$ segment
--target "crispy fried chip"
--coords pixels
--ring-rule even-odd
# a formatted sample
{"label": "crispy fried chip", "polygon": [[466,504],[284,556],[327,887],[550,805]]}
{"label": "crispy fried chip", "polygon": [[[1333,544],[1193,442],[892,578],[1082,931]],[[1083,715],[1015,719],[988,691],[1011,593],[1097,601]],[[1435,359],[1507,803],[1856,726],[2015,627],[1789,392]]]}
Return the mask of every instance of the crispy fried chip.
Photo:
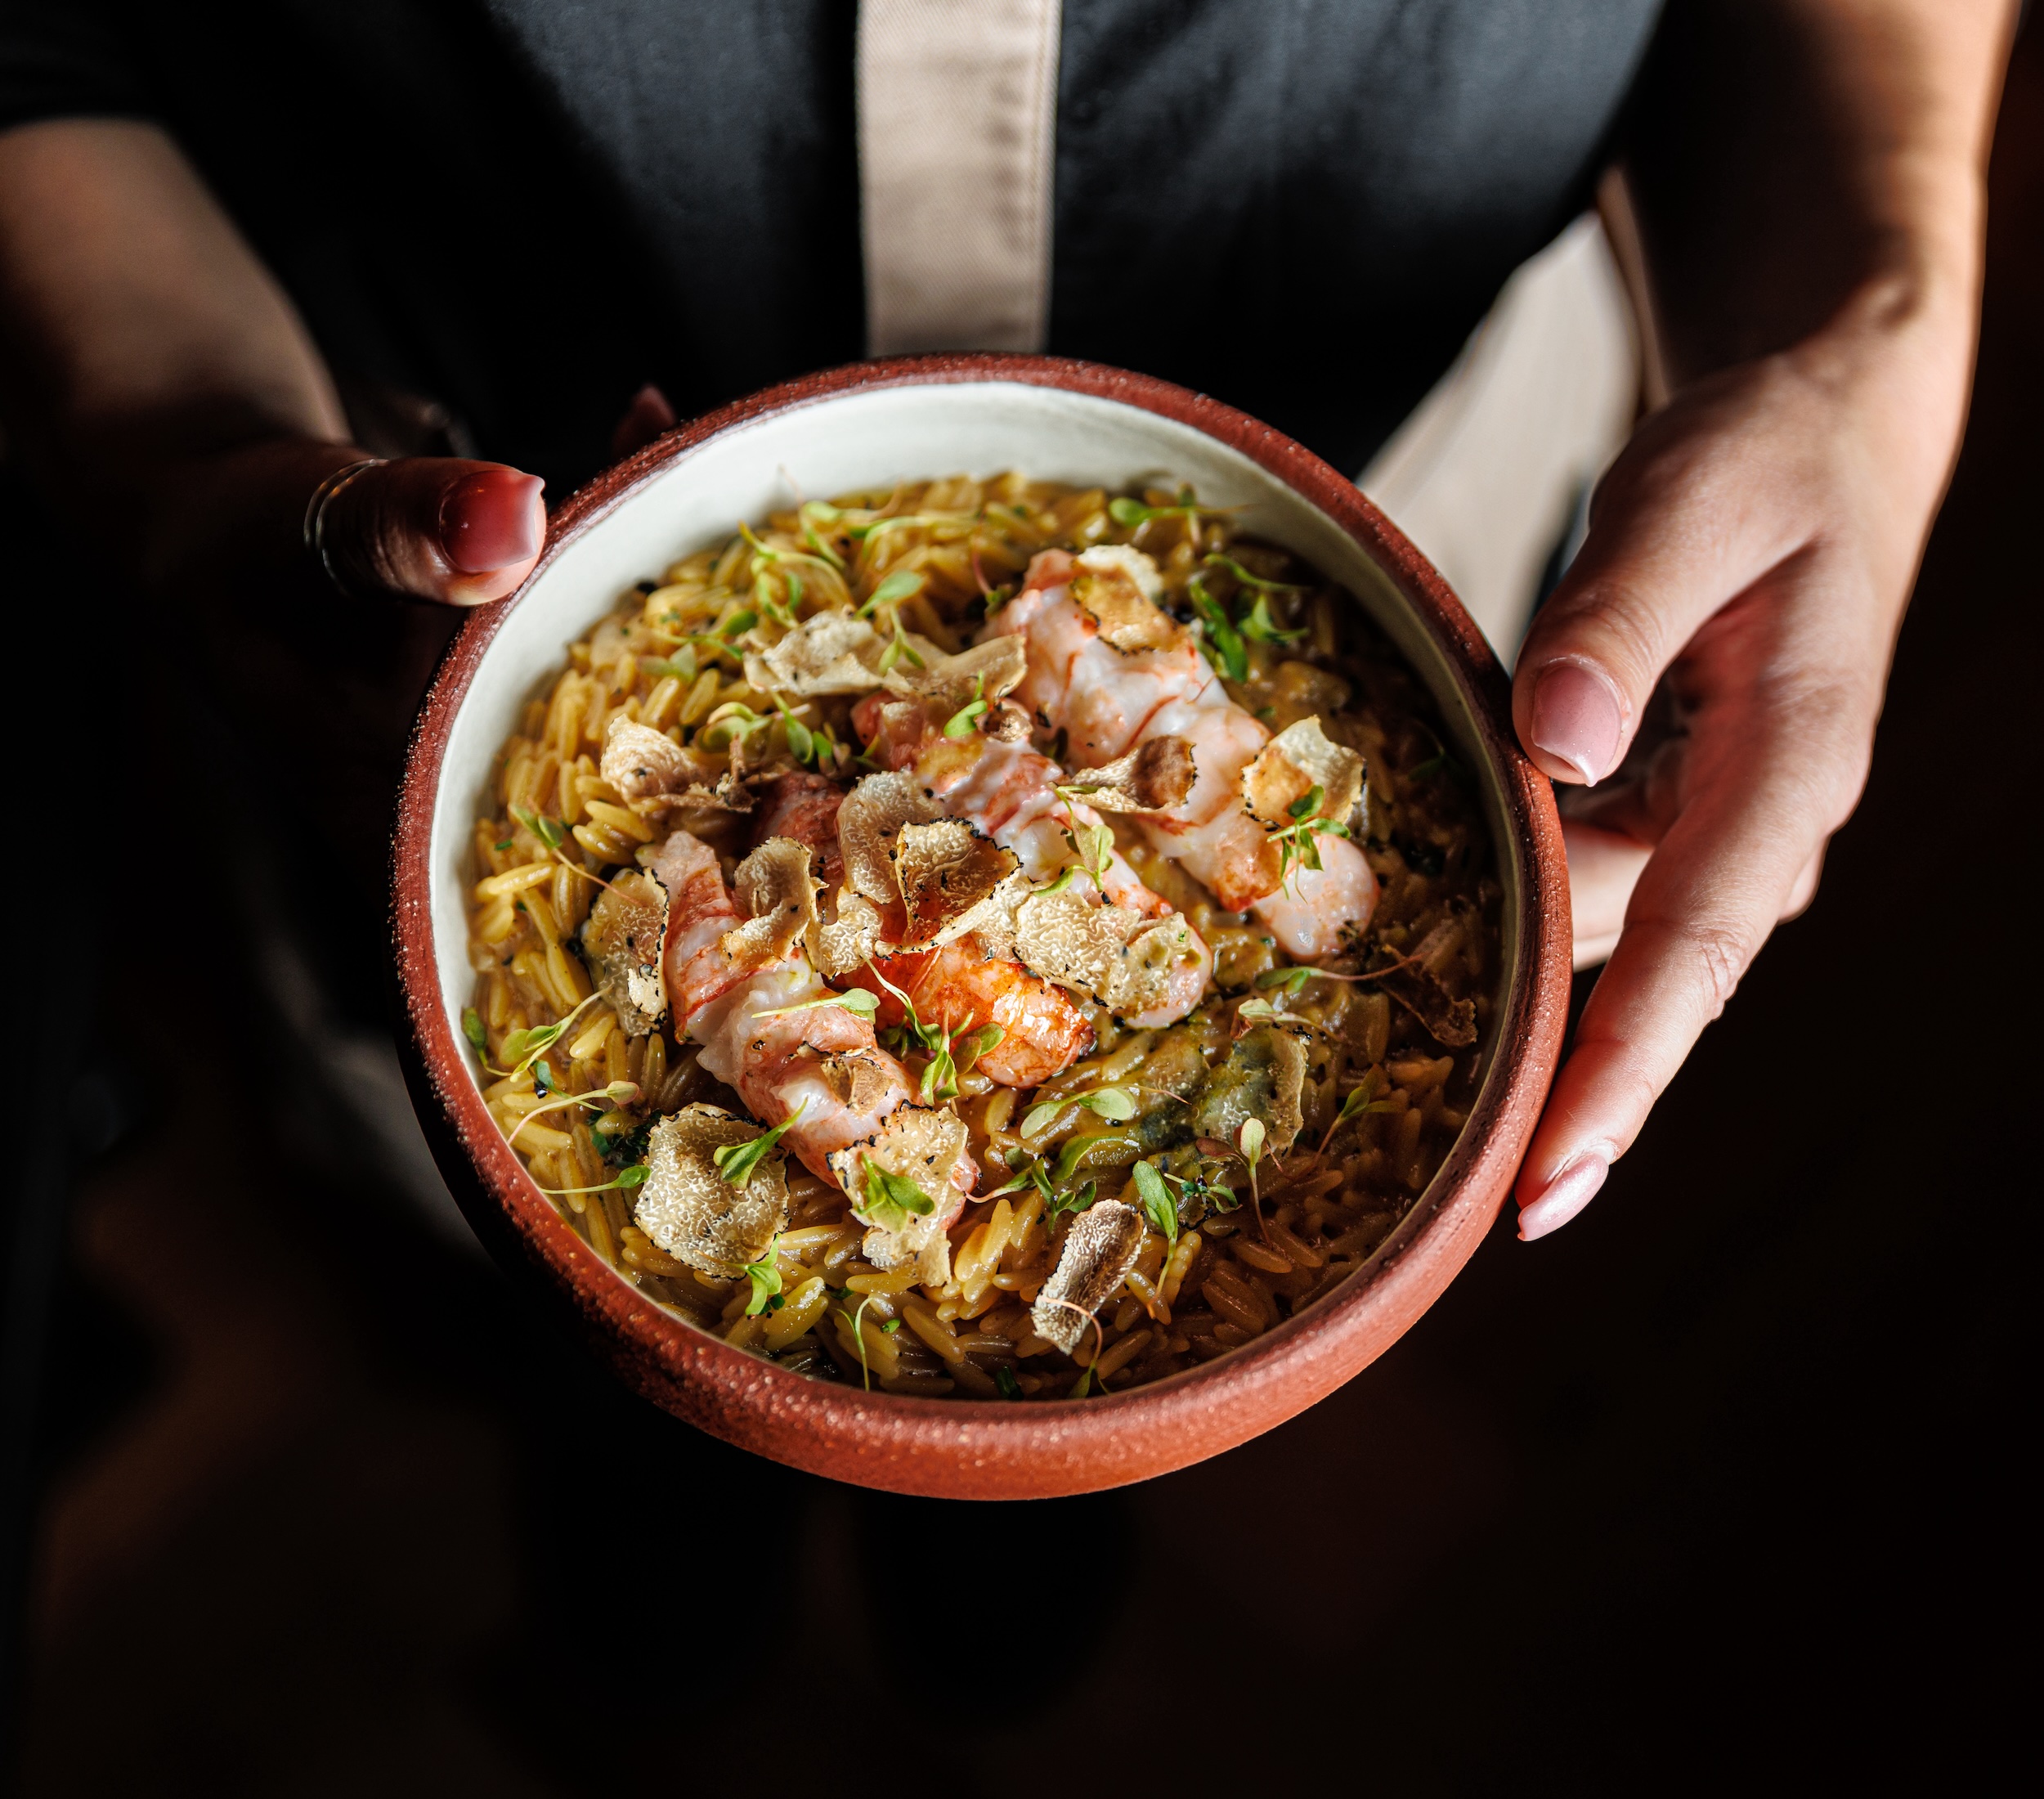
{"label": "crispy fried chip", "polygon": [[1196,1135],[1231,1142],[1243,1124],[1253,1116],[1263,1121],[1271,1151],[1281,1155],[1291,1146],[1302,1125],[1302,1093],[1309,1061],[1306,1039],[1293,1030],[1267,1024],[1253,1030],[1233,1044],[1227,1059],[1213,1071],[1195,1107],[1193,1123]]}
{"label": "crispy fried chip", "polygon": [[939,1285],[950,1279],[950,1247],[943,1224],[956,1196],[951,1174],[967,1153],[968,1132],[965,1124],[949,1110],[903,1105],[893,1112],[873,1136],[830,1154],[828,1164],[852,1200],[854,1215],[871,1224],[866,1215],[865,1164],[868,1162],[913,1183],[934,1203],[930,1214],[913,1217],[896,1231],[875,1225],[865,1237],[861,1251],[877,1268],[891,1269],[916,1263],[921,1282]]}
{"label": "crispy fried chip", "polygon": [[1073,888],[1057,893],[1033,892],[1024,900],[1015,913],[1015,954],[1028,968],[1042,977],[1090,993],[1118,1016],[1139,1016],[1162,1003],[1171,968],[1187,951],[1189,931],[1183,917],[1172,913],[1154,920],[1124,908],[1096,903]]}
{"label": "crispy fried chip", "polygon": [[863,778],[846,797],[839,810],[838,828],[848,888],[884,906],[898,902],[901,895],[891,853],[895,836],[904,824],[929,823],[945,816],[944,810],[907,771],[874,773]]}
{"label": "crispy fried chip", "polygon": [[1056,1268],[1033,1303],[1030,1320],[1036,1332],[1069,1354],[1075,1352],[1101,1305],[1119,1288],[1137,1258],[1145,1236],[1143,1219],[1133,1209],[1116,1200],[1100,1200],[1081,1214],[1065,1236]]}
{"label": "crispy fried chip", "polygon": [[940,946],[980,926],[1005,917],[1002,890],[1020,867],[1015,853],[998,845],[966,819],[944,818],[927,823],[903,824],[895,837],[892,858],[906,917],[903,948],[920,949]]}
{"label": "crispy fried chip", "polygon": [[639,1225],[662,1251],[706,1273],[729,1278],[765,1254],[776,1233],[786,1227],[789,1206],[782,1151],[778,1148],[762,1159],[736,1189],[715,1169],[712,1153],[718,1148],[750,1142],[763,1134],[760,1128],[708,1105],[693,1104],[656,1124],[648,1138],[648,1178],[636,1196],[634,1214]]}
{"label": "crispy fried chip", "polygon": [[1362,794],[1364,759],[1354,751],[1327,739],[1316,716],[1298,720],[1271,739],[1242,772],[1240,789],[1248,813],[1269,831],[1294,823],[1289,810],[1317,786],[1323,795],[1311,815],[1347,823]]}
{"label": "crispy fried chip", "polygon": [[735,870],[734,891],[737,905],[747,921],[724,934],[719,944],[724,956],[733,966],[756,971],[782,960],[806,940],[818,917],[809,849],[791,837],[773,837],[760,844]]}
{"label": "crispy fried chip", "polygon": [[1090,805],[1102,811],[1131,813],[1161,812],[1184,801],[1197,779],[1192,744],[1181,737],[1163,735],[1149,739],[1121,758],[1093,769],[1074,771],[1065,777],[1060,787],[1076,791]]}
{"label": "crispy fried chip", "polygon": [[640,1038],[650,1033],[666,1011],[667,1000],[660,967],[669,904],[666,889],[648,875],[634,869],[622,873],[598,895],[580,935],[599,991],[613,1008],[626,1035]]}
{"label": "crispy fried chip", "polygon": [[1069,587],[1074,602],[1096,621],[1101,639],[1123,654],[1169,648],[1184,638],[1183,630],[1156,605],[1154,595],[1162,590],[1154,563],[1142,554],[1123,546],[1099,546],[1078,557]]}
{"label": "crispy fried chip", "polygon": [[762,692],[778,692],[800,696],[863,693],[881,684],[878,666],[886,643],[867,621],[848,612],[825,611],[800,621],[778,642],[764,651],[747,650],[744,658],[746,681]]}
{"label": "crispy fried chip", "polygon": [[940,722],[978,698],[990,706],[1019,684],[1027,670],[1027,640],[1020,635],[1005,635],[972,646],[957,654],[927,657],[921,669],[902,662],[887,673],[884,683],[890,690],[923,700]]}

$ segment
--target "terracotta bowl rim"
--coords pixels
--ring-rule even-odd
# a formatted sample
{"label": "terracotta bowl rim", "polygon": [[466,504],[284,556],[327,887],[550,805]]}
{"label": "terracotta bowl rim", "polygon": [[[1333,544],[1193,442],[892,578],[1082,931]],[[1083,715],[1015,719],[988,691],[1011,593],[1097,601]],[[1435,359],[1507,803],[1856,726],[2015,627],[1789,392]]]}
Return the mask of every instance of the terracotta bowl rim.
{"label": "terracotta bowl rim", "polygon": [[[1155,378],[1069,358],[988,353],[906,357],[847,365],[765,388],[680,426],[591,479],[552,514],[540,562],[517,593],[468,616],[437,671],[408,747],[392,846],[391,928],[409,1041],[401,1044],[415,1104],[454,1196],[496,1254],[521,1249],[632,1384],[706,1429],[781,1460],[867,1483],[926,1492],[971,1489],[931,1470],[984,1460],[1008,1469],[979,1484],[990,1492],[1079,1492],[1163,1472],[1243,1442],[1323,1397],[1390,1344],[1445,1288],[1495,1219],[1528,1142],[1558,1054],[1570,976],[1568,903],[1559,826],[1549,784],[1519,750],[1511,725],[1508,682],[1494,653],[1439,573],[1348,478],[1294,441],[1232,406]],[[1491,1069],[1462,1133],[1428,1189],[1363,1268],[1316,1305],[1216,1361],[1141,1388],[1088,1399],[1026,1402],[922,1398],[812,1380],[728,1345],[673,1317],[609,1269],[568,1226],[498,1132],[442,1001],[432,920],[431,833],[436,794],[450,730],[491,639],[541,573],[576,539],[668,464],[737,426],[876,388],[992,382],[1052,388],[1118,402],[1191,426],[1245,455],[1344,530],[1379,567],[1444,655],[1485,745],[1484,772],[1508,828],[1497,854],[1517,864],[1518,969],[1495,1022]],[[1072,1471],[1037,1482],[1016,1475],[1017,1451]],[[1244,1429],[1213,1427],[1219,1406],[1236,1408]]]}

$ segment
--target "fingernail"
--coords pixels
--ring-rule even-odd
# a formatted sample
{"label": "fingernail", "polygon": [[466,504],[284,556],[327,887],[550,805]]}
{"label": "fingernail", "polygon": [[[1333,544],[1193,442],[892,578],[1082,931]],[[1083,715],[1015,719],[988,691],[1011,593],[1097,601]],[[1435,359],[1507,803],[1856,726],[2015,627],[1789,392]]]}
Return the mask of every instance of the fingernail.
{"label": "fingernail", "polygon": [[545,483],[540,478],[511,469],[484,469],[464,477],[446,492],[439,515],[439,536],[443,550],[454,567],[463,573],[480,574],[508,567],[536,556],[544,540],[545,518],[540,496]]}
{"label": "fingernail", "polygon": [[1538,1198],[1522,1208],[1519,1218],[1519,1239],[1530,1242],[1553,1232],[1570,1221],[1589,1203],[1603,1185],[1609,1171],[1609,1163],[1594,1154],[1586,1154],[1573,1160],[1553,1180]]}
{"label": "fingernail", "polygon": [[1623,726],[1623,713],[1617,693],[1603,675],[1581,663],[1560,661],[1540,673],[1535,689],[1531,725],[1532,747],[1576,768],[1586,783],[1594,784],[1607,774],[1616,760]]}

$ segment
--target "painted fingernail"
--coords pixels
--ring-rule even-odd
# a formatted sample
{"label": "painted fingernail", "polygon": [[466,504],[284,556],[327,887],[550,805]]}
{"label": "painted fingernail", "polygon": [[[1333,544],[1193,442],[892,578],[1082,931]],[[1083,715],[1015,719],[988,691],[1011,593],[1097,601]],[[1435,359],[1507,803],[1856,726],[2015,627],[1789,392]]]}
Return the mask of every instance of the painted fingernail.
{"label": "painted fingernail", "polygon": [[461,478],[447,491],[442,503],[438,526],[442,548],[455,569],[476,575],[505,568],[536,556],[545,538],[545,516],[541,498],[545,482],[539,478],[510,469],[479,470]]}
{"label": "painted fingernail", "polygon": [[1535,690],[1531,734],[1534,747],[1575,768],[1586,783],[1594,784],[1608,774],[1616,760],[1623,726],[1623,711],[1617,694],[1607,679],[1589,666],[1562,661],[1549,666],[1540,674]]}
{"label": "painted fingernail", "polygon": [[1530,1242],[1558,1230],[1585,1207],[1602,1187],[1609,1173],[1609,1164],[1601,1157],[1589,1153],[1571,1162],[1549,1184],[1539,1197],[1522,1209],[1519,1218],[1520,1240]]}

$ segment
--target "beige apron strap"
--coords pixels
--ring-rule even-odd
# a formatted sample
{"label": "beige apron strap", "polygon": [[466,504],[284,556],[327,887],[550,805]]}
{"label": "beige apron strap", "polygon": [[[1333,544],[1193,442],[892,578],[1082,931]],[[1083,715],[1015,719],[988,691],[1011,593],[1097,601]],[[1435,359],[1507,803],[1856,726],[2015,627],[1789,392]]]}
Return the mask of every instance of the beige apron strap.
{"label": "beige apron strap", "polygon": [[879,356],[946,349],[1041,350],[1048,325],[1060,7],[1057,0],[860,0],[857,38],[857,101],[869,353]]}

